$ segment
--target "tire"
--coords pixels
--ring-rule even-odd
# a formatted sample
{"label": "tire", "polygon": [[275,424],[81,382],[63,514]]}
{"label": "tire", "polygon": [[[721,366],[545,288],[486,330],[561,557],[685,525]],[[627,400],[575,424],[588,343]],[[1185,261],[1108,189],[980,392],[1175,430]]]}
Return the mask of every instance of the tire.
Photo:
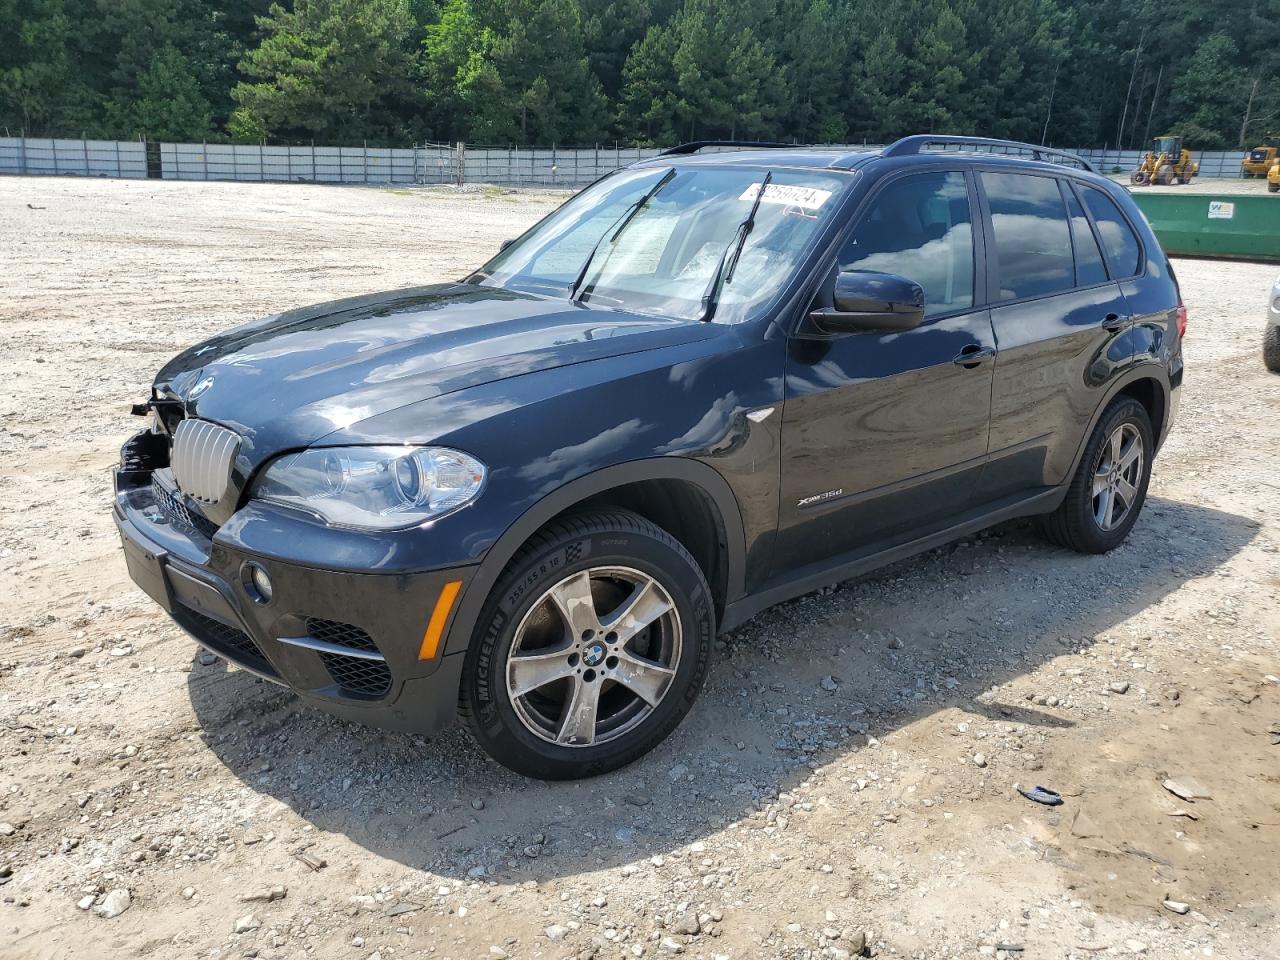
{"label": "tire", "polygon": [[1263,356],[1266,367],[1270,371],[1280,373],[1280,326],[1268,325],[1264,335],[1263,348]]}
{"label": "tire", "polygon": [[[488,597],[466,656],[458,710],[477,741],[493,759],[522,775],[547,780],[577,779],[602,774],[630,763],[658,745],[677,727],[697,698],[709,669],[715,626],[714,602],[703,573],[689,552],[668,533],[633,512],[612,509],[572,515],[537,532],[513,558]],[[640,621],[656,617],[628,639],[634,621],[612,619],[634,600]],[[592,702],[598,705],[587,721],[589,706],[580,711],[573,706]]]}
{"label": "tire", "polygon": [[1280,184],[1268,182],[1267,189],[1269,193],[1273,193],[1280,192]]}
{"label": "tire", "polygon": [[[1041,534],[1054,543],[1081,553],[1098,554],[1109,552],[1124,541],[1140,513],[1147,493],[1154,451],[1153,430],[1146,409],[1135,399],[1123,396],[1110,405],[1093,431],[1064,500],[1054,512],[1037,519]],[[1135,470],[1122,464],[1117,473],[1133,489],[1127,503],[1122,488],[1110,486],[1111,472],[1107,469],[1113,455],[1113,436],[1121,435],[1121,449],[1128,453],[1127,441],[1135,437],[1140,441],[1140,462]],[[1098,499],[1106,494],[1095,495],[1095,475],[1101,469],[1106,471],[1111,500]],[[1109,502],[1115,504],[1108,527],[1099,517]],[[1116,513],[1123,506],[1123,514]]]}

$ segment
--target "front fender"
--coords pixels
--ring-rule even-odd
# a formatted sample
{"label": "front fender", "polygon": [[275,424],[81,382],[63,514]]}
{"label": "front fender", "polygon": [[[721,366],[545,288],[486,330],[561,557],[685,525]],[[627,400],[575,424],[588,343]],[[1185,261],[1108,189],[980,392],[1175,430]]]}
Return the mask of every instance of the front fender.
{"label": "front fender", "polygon": [[624,485],[649,480],[676,480],[693,484],[703,492],[714,506],[726,541],[727,602],[743,596],[746,551],[743,521],[737,500],[727,481],[713,468],[698,461],[680,457],[655,457],[611,466],[574,480],[548,494],[523,513],[490,548],[467,588],[458,608],[445,650],[446,655],[464,651],[471,640],[472,631],[494,586],[513,556],[534,533],[558,515],[592,497]]}

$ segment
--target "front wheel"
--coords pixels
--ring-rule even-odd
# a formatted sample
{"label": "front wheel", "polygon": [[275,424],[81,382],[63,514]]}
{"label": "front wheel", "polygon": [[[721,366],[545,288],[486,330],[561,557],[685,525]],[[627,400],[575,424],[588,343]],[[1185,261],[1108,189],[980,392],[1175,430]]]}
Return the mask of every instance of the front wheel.
{"label": "front wheel", "polygon": [[1267,188],[1269,193],[1273,193],[1280,192],[1280,183],[1274,183],[1268,182]]}
{"label": "front wheel", "polygon": [[1040,530],[1051,541],[1078,552],[1100,554],[1112,550],[1124,540],[1136,521],[1145,501],[1154,452],[1153,431],[1146,409],[1135,398],[1123,397],[1115,401],[1105,412],[1090,438],[1065,498],[1057,510],[1039,519]]}
{"label": "front wheel", "polygon": [[665,531],[629,511],[609,510],[572,516],[544,528],[513,558],[489,598],[468,652],[460,698],[460,712],[480,744],[492,757],[518,773],[550,781],[599,775],[635,760],[661,742],[679,724],[696,699],[708,669],[714,632],[714,606],[703,573],[688,551]]}

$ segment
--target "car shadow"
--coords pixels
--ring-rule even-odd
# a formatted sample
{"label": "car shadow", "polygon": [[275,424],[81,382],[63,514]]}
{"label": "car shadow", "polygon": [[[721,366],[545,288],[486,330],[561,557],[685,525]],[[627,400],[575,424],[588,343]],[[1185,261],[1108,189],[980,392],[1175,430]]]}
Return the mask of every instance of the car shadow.
{"label": "car shadow", "polygon": [[883,758],[882,738],[913,722],[1023,724],[1045,735],[1074,725],[1083,703],[1101,692],[1078,687],[1061,701],[1038,693],[1025,676],[1058,657],[1088,649],[1101,634],[1168,596],[1186,581],[1215,573],[1257,534],[1257,523],[1229,513],[1153,496],[1127,544],[1105,557],[1084,557],[1043,544],[1025,522],[1013,522],[848,583],[770,609],[722,640],[704,695],[678,730],[652,753],[625,769],[584,782],[546,783],[524,779],[489,761],[461,730],[451,730],[431,739],[368,729],[328,717],[283,689],[221,664],[192,667],[189,694],[208,744],[224,765],[254,791],[283,801],[316,828],[316,857],[336,852],[324,833],[340,834],[381,857],[457,879],[484,877],[508,883],[575,874],[665,855],[743,820],[804,781],[820,764],[865,751],[869,778]]}

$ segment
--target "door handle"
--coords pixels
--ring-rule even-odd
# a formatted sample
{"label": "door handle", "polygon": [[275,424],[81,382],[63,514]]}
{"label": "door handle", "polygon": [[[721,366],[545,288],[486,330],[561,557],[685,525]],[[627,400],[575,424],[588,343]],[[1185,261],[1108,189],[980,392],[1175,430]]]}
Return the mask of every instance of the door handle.
{"label": "door handle", "polygon": [[994,347],[984,346],[975,343],[968,345],[953,359],[953,363],[971,369],[975,368],[986,360],[994,358],[997,352]]}
{"label": "door handle", "polygon": [[1104,330],[1114,333],[1118,332],[1124,328],[1129,322],[1129,318],[1120,315],[1115,313],[1108,313],[1100,325]]}

